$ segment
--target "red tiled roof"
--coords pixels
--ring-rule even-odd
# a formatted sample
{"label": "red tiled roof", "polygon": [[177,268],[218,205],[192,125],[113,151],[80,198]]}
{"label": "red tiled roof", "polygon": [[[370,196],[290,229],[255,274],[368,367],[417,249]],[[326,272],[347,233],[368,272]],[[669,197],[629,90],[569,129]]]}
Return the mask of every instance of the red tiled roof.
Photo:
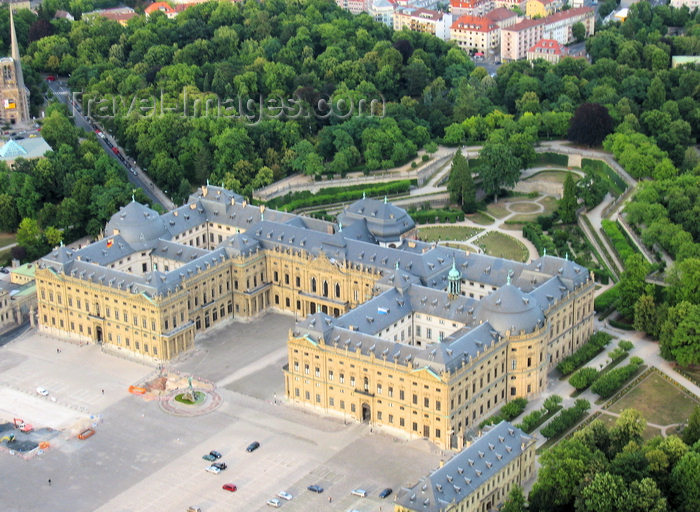
{"label": "red tiled roof", "polygon": [[488,32],[499,29],[491,20],[484,17],[470,16],[465,15],[460,17],[452,24],[451,29],[455,30],[458,29],[463,29],[484,32]]}
{"label": "red tiled roof", "polygon": [[503,29],[509,31],[519,31],[531,28],[532,27],[544,24],[546,18],[542,18],[538,19],[526,19],[511,26]]}
{"label": "red tiled roof", "polygon": [[547,23],[558,21],[584,14],[589,12],[592,14],[594,13],[594,9],[590,7],[580,7],[576,8],[572,8],[566,11],[562,11],[555,13],[543,18]]}
{"label": "red tiled roof", "polygon": [[518,15],[516,13],[504,7],[500,7],[491,11],[487,13],[484,17],[489,19],[493,21],[502,21]]}
{"label": "red tiled roof", "polygon": [[143,10],[147,14],[152,14],[152,13],[160,10],[166,13],[171,13],[175,11],[168,3],[160,1],[162,2],[156,2],[150,5]]}
{"label": "red tiled roof", "polygon": [[[554,54],[559,55],[565,54],[566,52],[561,50],[562,48],[556,40],[548,39],[541,39],[527,51],[532,52],[541,53],[537,51],[539,50],[552,49]],[[550,53],[548,52],[540,52],[543,53]]]}
{"label": "red tiled roof", "polygon": [[480,4],[485,2],[487,0],[450,0],[450,4],[452,8],[470,9],[474,8]]}

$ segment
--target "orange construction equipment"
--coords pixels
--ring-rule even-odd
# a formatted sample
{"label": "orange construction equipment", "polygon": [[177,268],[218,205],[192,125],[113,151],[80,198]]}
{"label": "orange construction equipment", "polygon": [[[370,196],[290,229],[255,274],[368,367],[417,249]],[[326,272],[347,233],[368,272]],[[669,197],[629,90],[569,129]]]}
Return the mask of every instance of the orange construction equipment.
{"label": "orange construction equipment", "polygon": [[39,449],[45,450],[50,447],[50,443],[45,441],[43,441],[38,444]]}
{"label": "orange construction equipment", "polygon": [[23,420],[23,419],[18,418],[14,418],[14,420],[13,420],[15,428],[17,428],[21,431],[27,433],[32,432],[34,429],[32,425],[30,424],[26,424]]}
{"label": "orange construction equipment", "polygon": [[88,439],[90,437],[95,434],[95,433],[94,429],[88,428],[79,434],[77,437],[82,440]]}
{"label": "orange construction equipment", "polygon": [[135,386],[131,385],[133,386],[129,386],[129,392],[133,394],[144,394],[146,393],[146,389],[142,387]]}

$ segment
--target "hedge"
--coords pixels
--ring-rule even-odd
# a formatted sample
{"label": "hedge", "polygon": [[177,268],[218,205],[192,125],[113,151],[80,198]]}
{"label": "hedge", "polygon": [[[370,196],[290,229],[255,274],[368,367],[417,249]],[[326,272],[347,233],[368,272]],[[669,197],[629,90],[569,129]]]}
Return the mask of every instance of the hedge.
{"label": "hedge", "polygon": [[632,357],[629,364],[623,367],[614,369],[599,377],[590,389],[602,398],[609,398],[632,377],[643,363],[642,359],[637,357]]}
{"label": "hedge", "polygon": [[309,191],[294,192],[281,197],[275,198],[267,202],[267,207],[280,210],[289,211],[299,208],[316,206],[356,200],[362,198],[364,194],[369,197],[379,197],[404,193],[409,191],[411,186],[415,180],[402,180],[371,185],[358,185],[343,187],[330,187],[321,189],[315,195]]}
{"label": "hedge", "polygon": [[524,417],[522,423],[516,426],[529,434],[537,428],[560,410],[563,408],[560,404],[562,400],[560,396],[556,395],[552,395],[545,400],[542,409],[533,411]]}
{"label": "hedge", "polygon": [[628,331],[634,330],[634,326],[627,323],[615,320],[609,320],[609,324],[613,327],[625,330],[630,330]]}
{"label": "hedge", "polygon": [[617,285],[615,285],[599,295],[594,301],[594,308],[597,312],[601,313],[606,311],[610,308],[614,306],[617,302],[619,298],[619,289]]}
{"label": "hedge", "polygon": [[595,381],[598,376],[598,372],[595,368],[586,367],[581,369],[574,374],[569,378],[569,382],[576,390],[581,391],[587,388]]}
{"label": "hedge", "polygon": [[443,223],[463,221],[464,219],[464,214],[462,211],[447,209],[430,209],[428,210],[411,210],[408,212],[411,218],[418,224],[426,224],[438,222]]}
{"label": "hedge", "polygon": [[485,420],[480,423],[479,427],[482,428],[487,425],[497,424],[504,420],[507,421],[511,421],[521,414],[526,408],[528,401],[524,398],[516,398],[502,407],[498,413]]}
{"label": "hedge", "polygon": [[579,348],[576,352],[562,360],[557,366],[560,372],[564,375],[569,375],[577,369],[585,364],[602,351],[605,346],[609,343],[612,338],[610,334],[600,331],[592,335],[586,343]]}
{"label": "hedge", "polygon": [[564,154],[555,153],[551,152],[544,152],[542,153],[538,153],[536,158],[535,163],[540,164],[547,164],[563,166],[565,167],[568,166],[568,156]]}
{"label": "hedge", "polygon": [[551,237],[543,233],[542,227],[538,224],[529,222],[523,226],[522,231],[524,237],[532,242],[540,255],[544,254],[545,249],[551,255],[557,255],[556,247]]}
{"label": "hedge", "polygon": [[601,225],[607,237],[608,237],[620,259],[620,262],[624,265],[628,258],[637,252],[635,248],[630,243],[620,229],[617,223],[606,219],[601,220]]}
{"label": "hedge", "polygon": [[582,167],[585,171],[587,169],[598,177],[602,179],[603,183],[607,184],[611,192],[616,196],[618,196],[627,189],[627,184],[608,164],[601,160],[583,159],[582,161]]}
{"label": "hedge", "polygon": [[584,399],[578,399],[572,407],[563,410],[547,425],[539,431],[547,439],[560,435],[569,429],[581,420],[590,408],[590,403]]}

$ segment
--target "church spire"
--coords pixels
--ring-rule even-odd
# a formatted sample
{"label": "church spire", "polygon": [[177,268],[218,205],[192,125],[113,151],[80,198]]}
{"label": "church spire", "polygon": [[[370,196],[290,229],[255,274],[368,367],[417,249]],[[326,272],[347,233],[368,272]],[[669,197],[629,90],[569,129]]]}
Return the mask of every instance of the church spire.
{"label": "church spire", "polygon": [[8,96],[4,96],[5,100],[11,100],[10,103],[15,103],[16,117],[13,116],[17,123],[29,122],[29,95],[24,83],[23,75],[20,58],[19,49],[15,28],[12,4],[9,5],[10,15],[10,34],[12,66],[14,67],[15,80],[17,89],[16,98],[13,93]]}
{"label": "church spire", "polygon": [[10,19],[11,41],[11,56],[18,64],[20,59],[19,50],[17,40],[13,17],[13,10],[10,4]]}

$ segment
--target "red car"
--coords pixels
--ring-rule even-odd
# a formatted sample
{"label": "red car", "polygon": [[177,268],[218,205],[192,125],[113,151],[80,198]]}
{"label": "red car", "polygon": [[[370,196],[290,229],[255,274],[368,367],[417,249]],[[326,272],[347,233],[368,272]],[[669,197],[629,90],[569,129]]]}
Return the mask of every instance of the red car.
{"label": "red car", "polygon": [[119,149],[116,147],[112,147],[112,151],[117,155],[119,154]]}
{"label": "red car", "polygon": [[222,486],[222,489],[225,490],[232,492],[235,492],[237,489],[236,485],[235,485],[231,483],[227,483]]}
{"label": "red car", "polygon": [[46,77],[46,80],[50,82],[56,81],[55,80],[55,76],[51,75],[50,75]]}

